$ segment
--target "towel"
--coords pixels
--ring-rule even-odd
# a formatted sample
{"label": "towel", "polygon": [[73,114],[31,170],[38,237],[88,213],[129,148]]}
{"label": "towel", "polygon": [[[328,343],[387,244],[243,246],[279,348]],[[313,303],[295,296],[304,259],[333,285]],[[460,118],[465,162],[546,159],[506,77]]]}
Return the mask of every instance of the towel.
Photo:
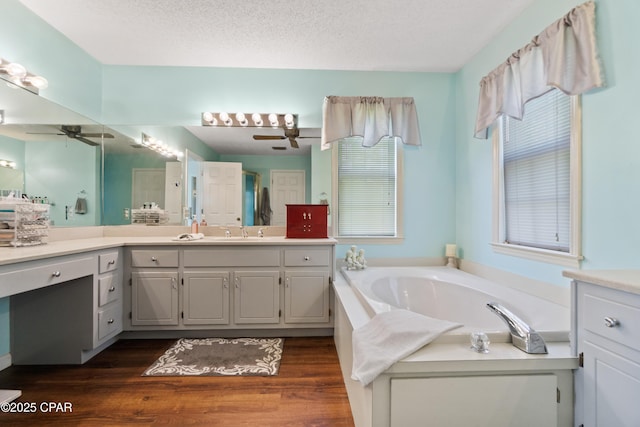
{"label": "towel", "polygon": [[353,354],[352,379],[359,381],[365,386],[372,382],[378,375],[386,370],[396,362],[406,357],[444,333],[463,325],[457,323],[425,316],[408,310],[400,309],[377,314],[368,322],[354,331],[352,336]]}
{"label": "towel", "polygon": [[204,238],[204,234],[202,233],[186,233],[178,235],[175,239],[174,237],[172,240],[177,241],[185,241],[199,240]]}
{"label": "towel", "polygon": [[261,201],[260,215],[262,220],[263,225],[270,225],[272,211],[270,207],[270,202],[269,191],[267,187],[264,187],[263,189]]}
{"label": "towel", "polygon": [[75,204],[75,208],[74,210],[76,214],[86,214],[87,212],[87,203],[86,198],[82,197],[78,197]]}

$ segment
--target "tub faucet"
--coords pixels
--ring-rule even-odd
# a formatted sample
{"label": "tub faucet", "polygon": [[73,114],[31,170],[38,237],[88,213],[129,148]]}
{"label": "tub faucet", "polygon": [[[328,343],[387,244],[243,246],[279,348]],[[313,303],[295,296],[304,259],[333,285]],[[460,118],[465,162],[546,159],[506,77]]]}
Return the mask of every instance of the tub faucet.
{"label": "tub faucet", "polygon": [[530,354],[548,354],[546,345],[542,337],[521,319],[501,305],[495,302],[490,302],[486,306],[501,318],[508,326],[511,336],[513,345],[523,351]]}

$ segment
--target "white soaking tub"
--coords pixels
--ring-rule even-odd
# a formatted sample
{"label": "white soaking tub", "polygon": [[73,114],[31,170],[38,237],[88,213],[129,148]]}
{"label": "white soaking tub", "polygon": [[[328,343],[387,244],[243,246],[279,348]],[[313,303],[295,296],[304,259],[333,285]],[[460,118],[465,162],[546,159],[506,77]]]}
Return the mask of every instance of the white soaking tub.
{"label": "white soaking tub", "polygon": [[[464,425],[500,427],[522,426],[569,427],[573,424],[573,369],[578,368],[578,359],[572,356],[569,344],[570,308],[459,270],[442,267],[370,267],[364,270],[343,271],[334,280],[336,303],[334,337],[356,427],[444,427]],[[378,313],[398,309],[410,310],[432,317],[456,322],[463,325],[444,334],[393,365],[365,386],[351,378],[353,361],[352,335],[354,330],[364,325]],[[513,346],[507,325],[485,305],[490,302],[496,302],[504,306],[541,334],[547,344],[548,354],[528,354]],[[470,348],[469,334],[478,331],[486,332],[491,342],[488,353],[477,353]]]}

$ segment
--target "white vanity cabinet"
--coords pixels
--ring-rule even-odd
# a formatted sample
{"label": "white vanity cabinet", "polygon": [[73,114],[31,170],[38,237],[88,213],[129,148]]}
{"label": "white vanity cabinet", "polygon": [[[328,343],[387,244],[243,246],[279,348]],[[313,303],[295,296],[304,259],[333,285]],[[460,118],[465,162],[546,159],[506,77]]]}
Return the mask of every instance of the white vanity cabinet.
{"label": "white vanity cabinet", "polygon": [[593,427],[632,427],[640,426],[640,408],[638,404],[640,397],[640,274],[627,271],[591,272],[586,271],[575,275],[565,273],[566,276],[573,277],[572,290],[574,301],[572,342],[574,350],[581,360],[581,367],[575,372],[576,392],[576,426]]}
{"label": "white vanity cabinet", "polygon": [[178,268],[178,249],[156,249],[135,249],[130,251],[131,283],[131,303],[130,318],[132,326],[146,326],[179,325]]}
{"label": "white vanity cabinet", "polygon": [[114,341],[122,329],[122,287],[121,248],[108,250],[69,255],[18,263],[2,267],[0,274],[3,291],[11,295],[11,355],[13,364],[82,364]]}
{"label": "white vanity cabinet", "polygon": [[293,240],[278,243],[232,244],[228,243],[127,248],[132,291],[125,299],[125,331],[195,330],[260,330],[273,329],[328,330],[332,327],[330,285],[334,269],[334,242],[319,244],[292,244]]}
{"label": "white vanity cabinet", "polygon": [[301,247],[284,250],[285,282],[285,292],[284,317],[285,323],[293,324],[298,323],[319,323],[330,322],[330,281],[329,268],[331,264],[331,252],[325,249],[310,247]]}

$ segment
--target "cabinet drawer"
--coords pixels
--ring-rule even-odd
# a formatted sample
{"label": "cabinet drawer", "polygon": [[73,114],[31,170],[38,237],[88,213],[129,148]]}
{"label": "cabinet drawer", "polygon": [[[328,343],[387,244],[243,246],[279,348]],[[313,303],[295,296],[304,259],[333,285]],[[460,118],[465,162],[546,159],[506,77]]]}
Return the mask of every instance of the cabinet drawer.
{"label": "cabinet drawer", "polygon": [[131,267],[178,267],[178,250],[159,250],[131,250]]}
{"label": "cabinet drawer", "polygon": [[284,252],[284,256],[285,266],[329,266],[330,251],[324,249],[286,249]]}
{"label": "cabinet drawer", "polygon": [[640,351],[640,308],[617,301],[598,295],[593,295],[588,293],[584,295],[584,328],[589,331],[626,346]]}
{"label": "cabinet drawer", "polygon": [[62,262],[58,261],[38,261],[23,263],[16,269],[0,274],[0,297],[11,295],[56,284],[86,276],[95,274],[96,264],[96,260],[94,256],[87,256],[89,257],[80,258]]}
{"label": "cabinet drawer", "polygon": [[99,306],[101,307],[113,301],[119,300],[122,294],[122,287],[119,279],[116,274],[112,274],[98,279],[99,297]]}
{"label": "cabinet drawer", "polygon": [[98,255],[99,261],[99,272],[100,274],[116,270],[118,269],[119,265],[118,266],[119,253],[117,251]]}
{"label": "cabinet drawer", "polygon": [[98,311],[98,339],[101,340],[111,335],[118,333],[122,331],[122,307],[118,304],[113,307]]}
{"label": "cabinet drawer", "polygon": [[253,267],[275,267],[280,266],[280,250],[277,248],[271,248],[267,247],[261,248],[229,247],[216,248],[199,250],[184,250],[184,266],[187,267]]}

